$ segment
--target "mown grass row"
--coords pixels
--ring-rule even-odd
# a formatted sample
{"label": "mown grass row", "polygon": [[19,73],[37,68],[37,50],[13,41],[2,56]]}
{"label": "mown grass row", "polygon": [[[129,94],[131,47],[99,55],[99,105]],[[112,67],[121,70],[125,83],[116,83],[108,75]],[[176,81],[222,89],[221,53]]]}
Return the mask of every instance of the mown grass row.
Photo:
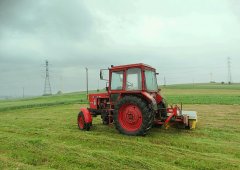
{"label": "mown grass row", "polygon": [[30,104],[14,106],[4,107],[0,108],[0,111],[14,110],[21,109],[32,108],[43,107],[47,107],[60,105],[75,104],[88,104],[88,101],[86,100],[74,100],[70,101],[56,102],[46,103]]}
{"label": "mown grass row", "polygon": [[83,104],[87,104],[88,102],[87,97],[86,99],[86,95],[83,91],[82,93],[77,92],[75,93],[69,93],[61,95],[45,96],[38,97],[32,98],[21,99],[9,100],[4,100],[0,101],[0,111],[11,110],[13,110],[25,108],[44,107],[67,104],[76,104],[74,103]]}

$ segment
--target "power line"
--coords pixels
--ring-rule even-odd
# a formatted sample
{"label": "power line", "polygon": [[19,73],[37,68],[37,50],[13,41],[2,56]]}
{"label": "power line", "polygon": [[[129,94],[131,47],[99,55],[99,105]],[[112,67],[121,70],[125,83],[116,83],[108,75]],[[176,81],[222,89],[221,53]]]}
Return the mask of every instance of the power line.
{"label": "power line", "polygon": [[164,86],[166,86],[166,77],[164,75]]}
{"label": "power line", "polygon": [[98,79],[98,84],[97,91],[99,91],[99,81]]}
{"label": "power line", "polygon": [[24,99],[25,95],[25,91],[24,87],[22,88],[23,92],[22,90],[23,94],[22,93]]}
{"label": "power line", "polygon": [[213,74],[214,73],[210,72],[210,83],[213,82]]}
{"label": "power line", "polygon": [[43,95],[45,96],[48,95],[52,95],[50,82],[49,77],[49,70],[48,66],[49,68],[48,61],[49,60],[46,60],[45,65],[46,69],[45,82],[44,91]]}
{"label": "power line", "polygon": [[87,100],[88,98],[88,68],[86,66],[85,70],[86,68],[86,82],[87,94]]}
{"label": "power line", "polygon": [[231,68],[231,58],[229,57],[227,58],[228,72],[228,83],[231,84],[232,82]]}

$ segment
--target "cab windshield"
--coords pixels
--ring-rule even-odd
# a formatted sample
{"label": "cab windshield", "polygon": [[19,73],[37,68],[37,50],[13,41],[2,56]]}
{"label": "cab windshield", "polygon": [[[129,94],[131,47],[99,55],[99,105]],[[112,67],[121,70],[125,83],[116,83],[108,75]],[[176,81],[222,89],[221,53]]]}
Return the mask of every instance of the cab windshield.
{"label": "cab windshield", "polygon": [[142,90],[142,82],[141,69],[139,68],[130,68],[132,69],[128,69],[126,73],[127,77],[126,75],[126,89],[129,90]]}
{"label": "cab windshield", "polygon": [[148,91],[157,91],[158,89],[157,81],[156,77],[156,73],[153,71],[149,70],[145,70],[145,82],[146,80],[145,84]]}

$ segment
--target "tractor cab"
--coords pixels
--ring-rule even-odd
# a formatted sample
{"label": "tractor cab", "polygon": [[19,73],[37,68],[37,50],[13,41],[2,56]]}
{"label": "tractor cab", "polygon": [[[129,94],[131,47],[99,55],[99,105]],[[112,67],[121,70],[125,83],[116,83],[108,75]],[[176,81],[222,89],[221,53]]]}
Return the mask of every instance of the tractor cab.
{"label": "tractor cab", "polygon": [[158,88],[156,79],[156,75],[155,70],[150,68],[143,65],[137,65],[134,67],[128,66],[124,66],[122,67],[123,71],[115,70],[115,68],[110,69],[110,90],[113,91],[119,90],[123,92],[136,91],[134,92],[143,91],[150,91],[157,92]]}
{"label": "tractor cab", "polygon": [[[119,100],[122,97],[129,94],[134,95],[145,95],[150,95],[154,96],[155,100],[157,97],[158,102],[161,102],[162,99],[160,95],[158,95],[159,90],[158,88],[156,75],[158,74],[155,69],[148,65],[146,65],[141,63],[139,64],[134,64],[118,66],[112,66],[108,69],[109,73],[109,80],[106,87],[108,94],[110,97],[110,102],[113,104]],[[103,70],[101,70],[100,73],[100,77],[103,81],[108,79],[103,78]]]}
{"label": "tractor cab", "polygon": [[[141,64],[134,64],[118,66],[112,66],[109,70],[109,85],[108,90],[110,93],[113,92],[122,92],[120,93],[132,91],[138,92],[140,91],[157,92],[158,88],[155,69],[150,66],[143,64],[139,63]],[[102,70],[100,72],[100,77],[103,81],[104,79],[102,75],[103,75]]]}

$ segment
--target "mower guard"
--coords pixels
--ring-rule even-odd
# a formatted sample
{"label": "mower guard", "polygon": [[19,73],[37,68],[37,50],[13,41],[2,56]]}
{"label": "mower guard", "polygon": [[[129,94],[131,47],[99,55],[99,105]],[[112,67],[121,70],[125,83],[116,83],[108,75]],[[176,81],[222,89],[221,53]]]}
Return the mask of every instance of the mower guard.
{"label": "mower guard", "polygon": [[183,122],[187,128],[188,127],[190,129],[195,129],[197,121],[197,112],[195,111],[182,111],[183,121]]}

